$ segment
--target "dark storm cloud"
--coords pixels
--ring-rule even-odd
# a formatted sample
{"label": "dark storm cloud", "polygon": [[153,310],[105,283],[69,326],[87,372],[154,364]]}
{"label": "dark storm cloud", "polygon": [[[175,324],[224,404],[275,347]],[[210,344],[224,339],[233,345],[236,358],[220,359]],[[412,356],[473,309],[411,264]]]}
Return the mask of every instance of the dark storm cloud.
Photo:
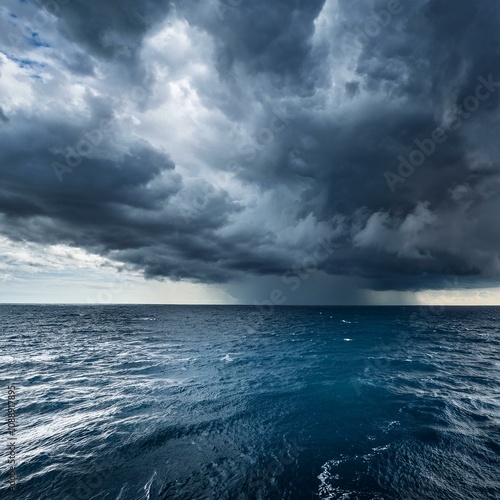
{"label": "dark storm cloud", "polygon": [[[0,209],[3,215],[2,224],[3,233],[16,240],[27,240],[50,244],[62,242],[113,257],[144,270],[147,276],[169,276],[175,279],[185,278],[220,281],[227,273],[212,266],[221,256],[212,248],[213,232],[226,222],[227,214],[239,209],[222,193],[213,193],[201,212],[186,223],[184,211],[174,204],[181,203],[184,194],[189,200],[197,194],[194,190],[186,191],[171,159],[164,153],[141,141],[129,144],[123,149],[114,136],[107,137],[78,163],[74,152],[81,151],[82,130],[96,130],[101,106],[91,120],[83,126],[57,122],[40,121],[33,117],[18,116],[10,129],[1,135],[5,145],[2,152],[2,184],[0,188]],[[59,183],[54,172],[54,165],[65,165],[75,163],[73,171],[63,172],[63,184]]]}
{"label": "dark storm cloud", "polygon": [[9,122],[9,119],[5,114],[2,108],[0,106],[0,121],[4,123],[4,124]]}
{"label": "dark storm cloud", "polygon": [[103,2],[98,0],[72,0],[65,2],[54,0],[38,0],[38,4],[41,8],[60,19],[60,28],[69,39],[80,44],[95,55],[108,58],[119,57],[126,59],[134,54],[146,33],[156,24],[162,21],[168,14],[170,3],[166,0],[149,0],[138,2],[131,0],[112,0]]}
{"label": "dark storm cloud", "polygon": [[263,0],[240,2],[232,9],[222,2],[213,2],[213,11],[209,12],[193,9],[189,4],[180,4],[179,8],[189,20],[201,26],[214,36],[219,49],[219,57],[225,60],[225,69],[229,69],[233,63],[243,62],[249,71],[266,73],[267,77],[277,84],[284,84],[287,76],[300,73],[307,61],[311,48],[310,39],[314,30],[314,22],[324,4],[324,0],[277,0],[270,2]]}
{"label": "dark storm cloud", "polygon": [[[486,231],[482,222],[498,209],[496,193],[499,181],[498,148],[492,130],[498,130],[498,100],[500,96],[499,34],[497,29],[500,9],[490,2],[470,2],[422,1],[401,3],[402,12],[374,37],[355,40],[357,27],[374,17],[373,2],[360,2],[367,8],[354,7],[351,2],[340,2],[340,13],[345,30],[337,34],[338,39],[361,45],[356,67],[357,89],[372,97],[341,115],[332,112],[330,116],[303,107],[298,117],[281,137],[281,152],[243,175],[267,188],[272,178],[276,182],[289,182],[296,174],[290,152],[308,166],[299,173],[311,181],[301,196],[302,216],[312,213],[326,222],[339,213],[348,217],[350,228],[335,255],[325,266],[331,273],[360,275],[370,279],[375,288],[420,288],[440,286],[446,276],[487,276],[498,279],[498,228],[491,223]],[[425,141],[438,126],[446,132],[445,144],[435,144],[435,150],[409,179],[404,179],[395,191],[390,191],[384,173],[390,171],[397,172],[401,161],[417,148],[415,141]],[[376,213],[387,214],[385,224],[391,227],[383,236],[399,242],[393,245],[367,240],[364,245],[353,245],[353,237]],[[406,235],[401,229],[420,202],[427,202],[434,218]],[[454,111],[455,106],[468,102],[473,106],[477,88],[481,83],[488,96],[473,113]],[[313,137],[314,147],[300,148],[303,136]],[[388,2],[376,2],[375,11],[387,8]],[[319,76],[317,90],[323,87],[324,79]],[[405,244],[411,245],[415,252],[405,252]],[[290,64],[296,71],[308,66]],[[464,197],[456,194],[458,189],[468,191]],[[452,117],[456,124],[450,127],[446,120]],[[314,59],[314,64],[320,66],[324,61]],[[456,129],[458,119],[463,123],[462,128]],[[312,60],[318,52],[311,51],[309,55]],[[292,87],[283,91],[296,92]]]}
{"label": "dark storm cloud", "polygon": [[[451,276],[461,276],[463,286],[498,280],[500,232],[495,216],[499,211],[498,187],[500,183],[498,134],[500,87],[500,6],[488,0],[343,1],[244,1],[221,8],[221,3],[107,2],[72,0],[55,11],[60,34],[80,47],[61,59],[74,75],[94,75],[93,65],[108,64],[108,78],[123,95],[153,71],[141,52],[144,41],[164,19],[185,18],[191,27],[210,37],[215,48],[211,65],[221,87],[213,88],[213,81],[199,80],[196,95],[207,109],[219,110],[254,141],[237,146],[227,138],[199,160],[214,172],[229,171],[248,189],[258,189],[262,198],[245,207],[221,187],[209,189],[210,181],[182,179],[168,153],[123,132],[107,103],[87,95],[91,116],[86,123],[61,116],[35,116],[19,112],[0,129],[2,144],[0,210],[3,214],[2,232],[14,239],[28,239],[50,243],[61,241],[94,251],[143,270],[146,276],[221,282],[237,278],[240,273],[281,276],[314,249],[315,239],[330,238],[333,230],[335,251],[317,266],[330,274],[353,276],[375,289],[414,290],[439,287]],[[51,166],[55,162],[67,164],[67,146],[75,148],[86,131],[94,130],[104,118],[112,121],[107,135],[60,184]],[[419,149],[416,141],[429,151],[429,140],[438,127],[447,138],[435,144],[420,166],[411,167],[412,152]],[[282,233],[265,224],[284,212],[294,215]],[[489,95],[474,107],[479,84]],[[455,107],[474,103],[473,112]],[[275,205],[262,202],[270,193]],[[177,127],[165,116],[166,127]]]}

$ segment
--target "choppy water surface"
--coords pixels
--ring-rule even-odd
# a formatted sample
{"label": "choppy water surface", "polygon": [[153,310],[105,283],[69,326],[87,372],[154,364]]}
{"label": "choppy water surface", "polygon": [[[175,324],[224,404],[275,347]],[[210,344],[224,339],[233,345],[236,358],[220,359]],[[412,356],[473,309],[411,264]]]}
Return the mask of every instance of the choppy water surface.
{"label": "choppy water surface", "polygon": [[256,498],[299,499],[451,499],[500,499],[500,308],[279,308],[271,313],[259,314],[256,308],[228,306],[18,306],[0,305],[0,384],[6,415],[8,383],[17,385],[17,492],[8,492],[7,455],[1,460],[2,474],[0,497],[22,499],[233,499]]}

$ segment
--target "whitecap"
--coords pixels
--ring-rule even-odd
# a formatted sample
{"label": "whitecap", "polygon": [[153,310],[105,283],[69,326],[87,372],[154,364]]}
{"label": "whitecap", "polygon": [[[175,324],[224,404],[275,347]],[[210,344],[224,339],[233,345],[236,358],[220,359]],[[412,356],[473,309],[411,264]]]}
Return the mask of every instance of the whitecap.
{"label": "whitecap", "polygon": [[153,482],[158,472],[154,471],[153,475],[143,488],[145,492],[145,495],[144,500],[150,500],[151,496],[151,490]]}
{"label": "whitecap", "polygon": [[388,444],[384,446],[381,446],[377,447],[371,449],[376,452],[384,451],[388,449],[389,449],[390,445]]}

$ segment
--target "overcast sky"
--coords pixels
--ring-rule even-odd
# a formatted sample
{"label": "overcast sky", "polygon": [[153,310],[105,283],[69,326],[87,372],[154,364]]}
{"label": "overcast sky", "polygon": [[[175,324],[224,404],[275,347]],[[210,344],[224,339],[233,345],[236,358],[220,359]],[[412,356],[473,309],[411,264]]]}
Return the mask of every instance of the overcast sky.
{"label": "overcast sky", "polygon": [[488,0],[186,0],[5,0],[0,7],[0,302],[252,303],[265,300],[281,304],[500,303],[500,202],[499,193],[500,3]]}

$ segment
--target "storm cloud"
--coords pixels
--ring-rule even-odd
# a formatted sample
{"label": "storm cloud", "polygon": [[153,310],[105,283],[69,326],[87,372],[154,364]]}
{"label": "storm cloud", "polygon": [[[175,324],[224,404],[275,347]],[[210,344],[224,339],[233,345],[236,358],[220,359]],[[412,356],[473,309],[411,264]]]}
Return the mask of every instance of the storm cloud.
{"label": "storm cloud", "polygon": [[[71,245],[145,273],[146,278],[182,280],[245,288],[245,300],[250,300],[253,277],[256,289],[314,273],[320,296],[329,285],[343,287],[347,278],[355,289],[408,291],[441,288],[453,278],[465,287],[497,285],[500,272],[499,190],[500,4],[486,0],[359,0],[297,0],[206,2],[51,0],[24,3],[8,0],[0,9],[0,234],[13,241]],[[350,302],[356,302],[355,291],[349,291]]]}

